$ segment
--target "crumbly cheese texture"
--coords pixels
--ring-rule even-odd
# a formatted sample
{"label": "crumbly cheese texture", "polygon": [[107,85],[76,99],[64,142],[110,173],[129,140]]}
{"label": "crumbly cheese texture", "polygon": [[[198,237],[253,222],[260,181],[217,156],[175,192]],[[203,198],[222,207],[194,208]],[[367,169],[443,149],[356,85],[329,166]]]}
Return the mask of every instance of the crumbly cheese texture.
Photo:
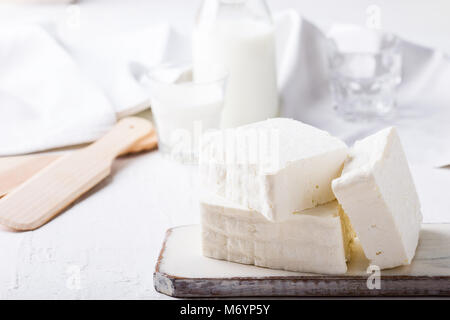
{"label": "crumbly cheese texture", "polygon": [[344,274],[347,270],[346,262],[350,254],[350,244],[353,239],[350,225],[343,220],[344,214],[336,201],[294,214],[289,221],[279,222],[271,222],[264,218],[260,213],[229,202],[214,195],[201,201],[202,227],[202,244],[203,254],[208,257],[264,267],[301,272],[329,274]]}
{"label": "crumbly cheese texture", "polygon": [[348,216],[363,248],[365,254],[372,264],[377,265],[382,269],[411,264],[417,247],[422,217],[419,200],[417,194],[405,155],[395,128],[388,128],[355,143],[344,166],[341,177],[333,181],[332,186],[337,199]]}
{"label": "crumbly cheese texture", "polygon": [[331,187],[331,181],[339,176],[348,153],[348,149],[345,143],[323,131],[295,120],[284,118],[275,118],[230,130],[224,130],[210,135],[204,142],[201,155],[200,168],[204,183],[209,191],[251,209],[258,211],[269,220],[278,222],[289,219],[293,211],[300,211],[335,200]]}

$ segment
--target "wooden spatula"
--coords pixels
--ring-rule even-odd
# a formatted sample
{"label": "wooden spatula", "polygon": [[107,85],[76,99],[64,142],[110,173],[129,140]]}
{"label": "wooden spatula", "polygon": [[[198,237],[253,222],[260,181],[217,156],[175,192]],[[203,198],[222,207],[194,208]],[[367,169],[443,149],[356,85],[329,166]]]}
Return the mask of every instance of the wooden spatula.
{"label": "wooden spatula", "polygon": [[[0,158],[0,198],[10,192],[19,185],[23,183],[49,164],[62,156],[61,154],[32,154],[34,155],[16,156]],[[149,150],[154,150],[157,146],[157,136],[156,132],[153,128],[150,133],[138,141],[122,154],[121,155],[139,152]]]}
{"label": "wooden spatula", "polygon": [[52,219],[74,201],[101,181],[110,173],[113,160],[151,132],[152,126],[150,122],[141,118],[129,117],[118,122],[104,137],[87,147],[63,156],[51,163],[0,200],[0,223],[10,228],[23,231],[36,229]]}

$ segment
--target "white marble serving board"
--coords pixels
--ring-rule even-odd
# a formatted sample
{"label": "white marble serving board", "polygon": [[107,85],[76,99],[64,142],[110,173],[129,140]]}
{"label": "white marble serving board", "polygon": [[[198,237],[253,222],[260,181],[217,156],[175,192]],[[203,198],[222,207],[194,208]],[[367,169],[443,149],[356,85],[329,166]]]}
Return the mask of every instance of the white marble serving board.
{"label": "white marble serving board", "polygon": [[450,295],[450,224],[423,224],[418,248],[412,265],[381,271],[380,289],[368,289],[367,278],[374,273],[368,273],[369,263],[357,242],[353,248],[353,255],[347,274],[338,276],[323,275],[308,273],[300,273],[269,269],[212,259],[201,255],[200,226],[195,225],[173,228],[168,231],[154,274],[154,284],[157,291],[176,297],[261,296],[335,296],[362,295],[366,296],[379,295],[383,296],[404,295]]}

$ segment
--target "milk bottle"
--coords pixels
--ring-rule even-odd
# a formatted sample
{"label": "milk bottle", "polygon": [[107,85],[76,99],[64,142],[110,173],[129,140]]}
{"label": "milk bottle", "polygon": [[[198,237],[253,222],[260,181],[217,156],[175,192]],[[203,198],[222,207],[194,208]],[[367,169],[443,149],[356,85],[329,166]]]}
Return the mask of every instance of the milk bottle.
{"label": "milk bottle", "polygon": [[278,97],[276,77],[274,29],[268,8],[264,0],[204,0],[193,35],[193,56],[194,78],[199,81],[205,81],[214,77],[212,65],[224,65],[228,72],[228,78],[221,127],[233,127],[277,116],[278,112]]}

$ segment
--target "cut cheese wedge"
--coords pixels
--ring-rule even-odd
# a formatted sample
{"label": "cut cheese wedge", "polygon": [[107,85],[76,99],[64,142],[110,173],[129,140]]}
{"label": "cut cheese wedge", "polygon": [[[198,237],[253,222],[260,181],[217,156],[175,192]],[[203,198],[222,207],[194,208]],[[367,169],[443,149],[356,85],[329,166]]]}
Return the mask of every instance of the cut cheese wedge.
{"label": "cut cheese wedge", "polygon": [[395,128],[388,128],[355,143],[345,164],[341,177],[333,181],[332,186],[337,199],[350,219],[352,225],[360,241],[366,256],[373,264],[383,269],[410,264],[414,256],[418,241],[422,218],[419,201],[407,161]]}
{"label": "cut cheese wedge", "polygon": [[284,118],[274,118],[233,129],[229,129],[217,132],[208,136],[203,142],[200,164],[200,171],[203,177],[203,183],[207,186],[208,191],[251,209],[258,211],[269,220],[277,222],[289,219],[293,211],[300,211],[335,200],[331,187],[331,181],[339,176],[348,151],[345,143],[323,131],[295,120]]}
{"label": "cut cheese wedge", "polygon": [[278,223],[269,221],[259,213],[234,204],[216,196],[211,196],[201,200],[202,230],[202,242],[203,254],[208,257],[264,267],[300,272],[332,274],[344,274],[347,270],[346,262],[350,254],[350,244],[353,238],[353,234],[344,213],[336,201],[331,202],[317,207],[293,214],[288,221]]}

